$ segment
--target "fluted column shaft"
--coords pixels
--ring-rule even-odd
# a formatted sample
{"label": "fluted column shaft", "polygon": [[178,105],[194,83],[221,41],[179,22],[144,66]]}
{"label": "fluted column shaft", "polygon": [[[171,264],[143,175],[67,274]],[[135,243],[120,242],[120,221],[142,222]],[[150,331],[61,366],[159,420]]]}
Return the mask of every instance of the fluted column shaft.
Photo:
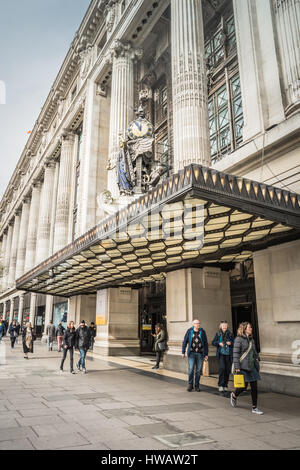
{"label": "fluted column shaft", "polygon": [[174,172],[191,163],[210,165],[210,146],[208,112],[207,82],[206,78],[203,21],[202,16],[202,0],[172,0],[171,5],[172,79],[174,143]]}
{"label": "fluted column shaft", "polygon": [[15,279],[19,279],[24,273],[25,262],[26,250],[27,241],[28,227],[29,220],[30,204],[30,199],[26,197],[23,201],[21,219],[20,226],[20,230],[17,254],[16,271]]}
{"label": "fluted column shaft", "polygon": [[274,8],[280,55],[282,65],[282,69],[286,102],[286,113],[291,113],[300,106],[300,0],[273,0]]}
{"label": "fluted column shaft", "polygon": [[8,275],[9,271],[10,257],[12,240],[13,230],[13,226],[9,225],[8,229],[6,247],[6,251],[4,260],[3,273],[3,291],[7,289],[8,283]]}
{"label": "fluted column shaft", "polygon": [[15,216],[14,226],[12,240],[11,252],[9,269],[8,280],[8,286],[10,287],[14,285],[15,281],[16,268],[17,254],[19,235],[20,231],[20,227],[21,217],[19,211]]}
{"label": "fluted column shaft", "polygon": [[41,187],[41,183],[38,182],[33,185],[32,192],[30,208],[27,238],[27,244],[25,262],[25,267],[24,271],[26,272],[33,268],[35,264],[36,248],[37,236],[37,232],[39,212],[40,200]]}
{"label": "fluted column shaft", "polygon": [[55,222],[54,247],[54,252],[58,251],[67,245],[68,241],[68,228],[69,224],[70,200],[72,176],[72,166],[74,151],[75,134],[71,133],[65,133],[62,137],[62,143],[60,160],[60,164],[58,185],[57,202]]}
{"label": "fluted column shaft", "polygon": [[113,197],[117,197],[119,193],[117,185],[115,169],[120,149],[120,139],[126,132],[128,125],[133,119],[134,115],[133,111],[134,101],[134,60],[136,53],[141,54],[141,51],[134,51],[129,44],[124,44],[118,41],[114,46],[112,54],[112,84],[111,97],[110,120],[109,153],[108,191],[111,191]]}
{"label": "fluted column shaft", "polygon": [[37,234],[36,257],[36,264],[38,264],[42,261],[48,258],[49,254],[50,235],[51,221],[51,216],[53,193],[54,187],[55,165],[55,161],[47,164],[45,168],[44,179],[41,195],[39,218],[38,230]]}

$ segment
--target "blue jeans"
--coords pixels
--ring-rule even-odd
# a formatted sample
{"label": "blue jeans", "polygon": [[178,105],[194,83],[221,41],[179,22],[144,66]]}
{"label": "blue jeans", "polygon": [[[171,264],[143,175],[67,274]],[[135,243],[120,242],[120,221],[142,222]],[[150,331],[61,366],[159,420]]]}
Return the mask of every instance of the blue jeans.
{"label": "blue jeans", "polygon": [[78,364],[79,368],[81,365],[82,369],[85,369],[85,361],[86,353],[87,353],[86,349],[80,348],[79,347],[80,357]]}
{"label": "blue jeans", "polygon": [[194,369],[195,371],[195,387],[199,386],[200,378],[202,371],[202,366],[204,358],[204,355],[200,353],[190,352],[190,355],[188,356],[189,374],[189,385],[194,385]]}

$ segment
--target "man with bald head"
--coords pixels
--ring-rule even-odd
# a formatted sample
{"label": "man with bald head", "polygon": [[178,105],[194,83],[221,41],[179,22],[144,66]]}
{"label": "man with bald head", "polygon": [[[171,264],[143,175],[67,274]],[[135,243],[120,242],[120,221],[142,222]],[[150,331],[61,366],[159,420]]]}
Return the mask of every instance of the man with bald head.
{"label": "man with bald head", "polygon": [[200,322],[197,318],[193,322],[193,326],[187,330],[182,345],[182,358],[186,357],[185,356],[186,348],[188,344],[187,357],[188,355],[188,387],[187,389],[190,393],[194,388],[194,384],[196,392],[200,392],[200,378],[202,369],[203,361],[208,359],[208,346],[207,337],[206,333],[204,329],[200,327]]}

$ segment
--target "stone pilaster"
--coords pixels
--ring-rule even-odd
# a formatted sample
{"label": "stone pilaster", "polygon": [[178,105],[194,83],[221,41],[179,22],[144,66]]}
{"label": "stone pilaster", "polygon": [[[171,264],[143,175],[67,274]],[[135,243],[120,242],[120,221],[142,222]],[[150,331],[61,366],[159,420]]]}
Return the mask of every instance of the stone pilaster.
{"label": "stone pilaster", "polygon": [[7,234],[6,251],[4,260],[3,271],[3,291],[5,291],[8,285],[8,278],[10,259],[11,248],[13,232],[13,227],[10,223],[9,225]]}
{"label": "stone pilaster", "polygon": [[202,0],[172,0],[171,4],[172,72],[174,147],[174,172],[192,163],[210,165],[210,148],[207,88],[202,11]]}
{"label": "stone pilaster", "polygon": [[75,136],[72,132],[65,131],[62,135],[62,143],[60,161],[59,178],[58,182],[56,216],[55,221],[54,252],[58,251],[68,244],[69,215],[71,203],[71,192],[72,172]]}
{"label": "stone pilaster", "polygon": [[21,217],[19,238],[17,254],[16,271],[15,279],[19,279],[24,273],[25,260],[28,229],[29,218],[30,204],[30,200],[28,197],[23,199],[22,212]]}
{"label": "stone pilaster", "polygon": [[31,293],[30,302],[30,314],[29,321],[31,324],[34,329],[36,313],[37,301],[37,294],[35,293]]}
{"label": "stone pilaster", "polygon": [[299,0],[273,0],[280,56],[282,65],[282,69],[286,106],[285,110],[286,114],[290,114],[300,107],[300,26],[299,22],[300,16],[300,4]]}
{"label": "stone pilaster", "polygon": [[2,318],[5,319],[6,319],[7,307],[7,303],[8,302],[4,301],[3,314]]}
{"label": "stone pilaster", "polygon": [[20,294],[19,299],[19,305],[18,318],[18,322],[21,326],[22,322],[23,315],[24,301],[24,294]]}
{"label": "stone pilaster", "polygon": [[18,244],[20,229],[21,215],[19,210],[15,215],[14,227],[13,231],[10,261],[8,279],[8,286],[11,287],[13,286],[15,282],[16,266],[17,256]]}
{"label": "stone pilaster", "polygon": [[110,123],[109,151],[108,184],[108,189],[112,194],[113,197],[117,197],[119,193],[117,185],[115,169],[120,148],[120,139],[126,132],[129,123],[133,120],[134,116],[133,108],[134,104],[134,60],[142,57],[142,50],[132,48],[129,43],[123,43],[118,40],[115,42],[111,51],[112,65],[112,81],[111,100]]}
{"label": "stone pilaster", "polygon": [[48,258],[49,254],[50,234],[51,222],[51,214],[53,194],[54,187],[55,167],[55,162],[50,162],[45,165],[44,176],[44,181],[41,193],[41,197],[39,213],[38,229],[37,233],[36,256],[36,264],[38,264],[44,260]]}
{"label": "stone pilaster", "polygon": [[32,192],[30,208],[27,238],[26,248],[25,267],[24,271],[26,272],[33,268],[35,264],[36,247],[37,237],[37,232],[39,212],[40,201],[40,197],[42,182],[35,182],[32,188]]}
{"label": "stone pilaster", "polygon": [[53,317],[53,305],[54,297],[50,295],[47,295],[46,298],[45,317],[44,329],[42,339],[43,342],[47,342],[47,340],[46,329],[50,321]]}
{"label": "stone pilaster", "polygon": [[2,271],[1,284],[1,290],[3,289],[4,271],[4,264],[6,251],[7,237],[7,233],[4,233],[3,236],[1,251],[1,267]]}

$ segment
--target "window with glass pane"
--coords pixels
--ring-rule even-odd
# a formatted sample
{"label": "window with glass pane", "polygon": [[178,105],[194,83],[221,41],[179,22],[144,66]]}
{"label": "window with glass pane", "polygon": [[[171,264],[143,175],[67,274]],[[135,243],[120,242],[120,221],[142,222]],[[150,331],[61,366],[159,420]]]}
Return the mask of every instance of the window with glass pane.
{"label": "window with glass pane", "polygon": [[226,8],[222,14],[211,20],[209,26],[206,26],[205,39],[205,46],[206,60],[208,72],[208,82],[209,98],[208,102],[211,154],[212,160],[216,161],[236,149],[243,139],[243,113],[241,92],[237,58],[235,26],[233,13],[232,4],[226,5]]}

